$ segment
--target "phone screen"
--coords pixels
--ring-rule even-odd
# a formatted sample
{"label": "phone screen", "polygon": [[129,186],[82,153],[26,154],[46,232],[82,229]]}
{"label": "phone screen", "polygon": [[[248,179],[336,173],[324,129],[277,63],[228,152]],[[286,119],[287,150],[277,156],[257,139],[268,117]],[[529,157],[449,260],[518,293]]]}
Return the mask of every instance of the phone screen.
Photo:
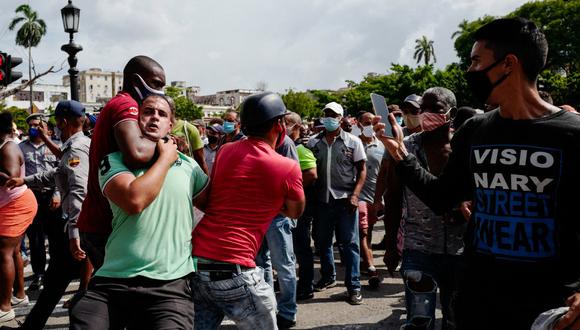
{"label": "phone screen", "polygon": [[371,93],[370,95],[372,104],[376,115],[381,116],[381,123],[385,124],[384,135],[386,136],[393,137],[392,127],[388,119],[388,114],[389,114],[386,101],[382,95]]}

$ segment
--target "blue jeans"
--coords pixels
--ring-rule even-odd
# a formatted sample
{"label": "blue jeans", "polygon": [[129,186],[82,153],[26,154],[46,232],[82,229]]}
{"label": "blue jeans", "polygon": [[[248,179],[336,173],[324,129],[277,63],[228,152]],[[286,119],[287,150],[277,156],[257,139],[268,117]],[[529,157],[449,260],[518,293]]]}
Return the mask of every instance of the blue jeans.
{"label": "blue jeans", "polygon": [[192,281],[192,288],[195,314],[194,329],[198,330],[213,329],[218,329],[225,315],[230,319],[234,321],[239,329],[253,330],[258,329],[277,329],[276,314],[276,301],[272,287],[264,281],[262,268],[257,267],[250,270],[244,271],[230,279],[215,281],[211,281],[209,273],[201,271],[194,274]]}
{"label": "blue jeans", "polygon": [[320,258],[322,279],[326,281],[335,280],[336,274],[334,262],[333,247],[333,238],[336,227],[336,238],[339,245],[343,250],[343,260],[345,267],[345,284],[349,292],[356,291],[360,291],[361,287],[360,282],[360,258],[359,233],[358,212],[350,212],[349,203],[347,199],[334,200],[332,197],[329,203],[325,203],[319,202],[317,214],[318,222],[318,230],[317,234],[320,247]]}
{"label": "blue jeans", "polygon": [[293,248],[292,235],[292,231],[295,226],[295,221],[281,215],[277,215],[273,220],[267,231],[261,248],[256,258],[256,264],[264,269],[264,280],[273,288],[272,267],[277,271],[280,293],[277,300],[278,308],[278,314],[287,319],[291,320],[295,320],[297,311],[296,296],[296,288],[297,284],[295,264],[296,264]]}
{"label": "blue jeans", "polygon": [[458,280],[462,267],[462,257],[442,254],[428,254],[413,250],[404,250],[402,258],[401,272],[405,285],[405,295],[407,314],[407,324],[421,322],[426,325],[429,330],[434,329],[435,321],[436,297],[438,287],[440,291],[440,301],[443,315],[442,324],[442,329],[456,329],[456,322],[454,312],[454,305],[457,294]]}
{"label": "blue jeans", "polygon": [[311,230],[313,219],[312,215],[303,215],[297,222],[297,224],[293,231],[293,240],[294,250],[299,267],[298,270],[298,275],[297,292],[304,293],[312,293],[314,289],[313,287],[314,271],[314,257],[311,245]]}

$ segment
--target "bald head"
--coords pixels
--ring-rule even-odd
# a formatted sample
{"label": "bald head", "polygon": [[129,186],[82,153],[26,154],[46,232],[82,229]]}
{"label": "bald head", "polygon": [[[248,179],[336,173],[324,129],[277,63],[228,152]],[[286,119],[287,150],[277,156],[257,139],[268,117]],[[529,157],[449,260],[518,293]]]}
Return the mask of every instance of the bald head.
{"label": "bald head", "polygon": [[134,94],[135,87],[138,88],[143,88],[143,82],[149,87],[156,90],[162,90],[165,85],[165,73],[163,67],[157,62],[148,56],[140,55],[132,58],[128,61],[123,71],[123,90],[130,93],[136,100],[138,96]]}

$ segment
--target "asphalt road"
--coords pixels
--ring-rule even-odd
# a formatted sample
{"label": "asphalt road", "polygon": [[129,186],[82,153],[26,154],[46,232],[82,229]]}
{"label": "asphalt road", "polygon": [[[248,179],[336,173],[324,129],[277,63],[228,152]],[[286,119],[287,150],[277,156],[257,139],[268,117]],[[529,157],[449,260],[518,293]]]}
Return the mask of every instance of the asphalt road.
{"label": "asphalt road", "polygon": [[[383,280],[379,289],[375,290],[369,288],[367,278],[363,276],[363,287],[362,291],[364,300],[363,304],[358,306],[352,306],[346,302],[345,297],[346,289],[343,282],[344,268],[337,264],[338,285],[321,293],[316,293],[313,299],[298,303],[297,329],[399,329],[405,318],[404,289],[402,281],[398,273],[393,277],[389,276],[382,261],[382,251],[374,251],[375,261]],[[78,287],[78,281],[74,281],[69,287],[66,294],[58,304],[47,324],[46,329],[68,329],[68,311],[62,308],[62,304],[73,295]],[[26,307],[16,308],[16,320],[1,325],[16,327],[18,325],[17,321],[23,321],[35,302],[39,292],[27,292],[32,303]],[[373,240],[377,243],[381,238],[384,231],[381,223],[375,229]],[[29,265],[25,268],[26,286],[30,284],[32,271]],[[225,320],[222,324],[222,329],[237,329],[231,321]],[[318,276],[319,265],[316,258],[316,266],[315,276]],[[440,319],[440,312],[438,308],[437,313]],[[339,259],[337,254],[336,259],[338,264]]]}

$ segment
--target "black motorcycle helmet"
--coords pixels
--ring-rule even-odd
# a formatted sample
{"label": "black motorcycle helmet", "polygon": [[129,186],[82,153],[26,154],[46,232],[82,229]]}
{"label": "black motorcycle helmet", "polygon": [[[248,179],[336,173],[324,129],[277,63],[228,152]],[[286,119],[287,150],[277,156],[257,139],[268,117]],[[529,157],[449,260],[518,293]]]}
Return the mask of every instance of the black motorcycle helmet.
{"label": "black motorcycle helmet", "polygon": [[244,100],[240,107],[240,119],[242,131],[246,134],[247,131],[252,131],[264,124],[275,118],[283,116],[288,112],[283,101],[278,94],[270,92],[265,92],[259,94],[251,95]]}

